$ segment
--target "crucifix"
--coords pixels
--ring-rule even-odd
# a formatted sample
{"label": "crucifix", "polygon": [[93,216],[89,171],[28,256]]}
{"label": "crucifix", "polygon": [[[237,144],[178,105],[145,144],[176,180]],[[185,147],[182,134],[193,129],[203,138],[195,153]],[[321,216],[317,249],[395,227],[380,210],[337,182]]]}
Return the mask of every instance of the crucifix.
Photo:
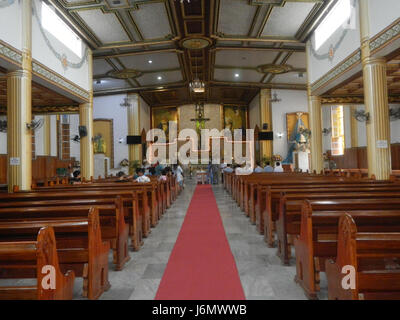
{"label": "crucifix", "polygon": [[196,118],[190,120],[190,121],[194,121],[196,124],[196,131],[198,135],[199,139],[198,140],[198,150],[201,150],[201,130],[204,129],[205,129],[205,122],[211,120],[208,118],[204,118],[204,103],[197,103],[195,106]]}

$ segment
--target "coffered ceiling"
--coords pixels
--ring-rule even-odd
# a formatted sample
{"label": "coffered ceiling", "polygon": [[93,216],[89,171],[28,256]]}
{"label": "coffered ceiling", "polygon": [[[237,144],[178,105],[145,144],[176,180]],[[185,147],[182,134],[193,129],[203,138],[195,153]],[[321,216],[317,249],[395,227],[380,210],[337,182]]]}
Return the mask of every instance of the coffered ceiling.
{"label": "coffered ceiling", "polygon": [[[334,88],[328,92],[324,97],[326,102],[332,101],[343,102],[364,103],[364,89],[363,78],[362,73],[359,73],[345,83],[336,88]],[[400,50],[398,50],[397,53],[392,55],[392,57],[388,57],[387,68],[387,81],[389,98],[389,102],[394,103],[400,103]]]}
{"label": "coffered ceiling", "polygon": [[[32,82],[32,105],[34,114],[46,113],[61,112],[72,112],[76,113],[78,110],[78,106],[76,102],[41,85],[34,82]],[[0,68],[0,114],[5,114],[7,106],[7,83],[6,76]]]}
{"label": "coffered ceiling", "polygon": [[[95,95],[101,95],[124,92],[139,92],[146,101],[152,106],[183,104],[199,101],[246,104],[255,96],[260,88],[280,88],[305,89],[306,75],[305,41],[323,16],[337,0],[192,0],[188,3],[174,0],[49,0],[63,17],[93,49],[94,57],[94,85]],[[189,82],[197,77],[206,82],[206,92],[202,94],[194,94],[189,89]]]}

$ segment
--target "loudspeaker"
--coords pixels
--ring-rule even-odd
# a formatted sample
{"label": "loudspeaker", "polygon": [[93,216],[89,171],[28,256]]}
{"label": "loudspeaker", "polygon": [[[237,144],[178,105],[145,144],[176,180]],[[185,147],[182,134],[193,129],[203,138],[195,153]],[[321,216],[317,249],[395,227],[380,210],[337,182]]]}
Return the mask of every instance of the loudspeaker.
{"label": "loudspeaker", "polygon": [[264,123],[262,127],[262,130],[266,131],[267,129],[268,131],[268,123]]}
{"label": "loudspeaker", "polygon": [[259,132],[258,135],[258,140],[261,141],[270,141],[274,140],[274,133],[272,132]]}
{"label": "loudspeaker", "polygon": [[136,135],[138,136],[134,135],[136,136],[127,136],[127,140],[126,140],[128,145],[138,145],[142,144],[142,139],[141,135]]}
{"label": "loudspeaker", "polygon": [[87,127],[85,126],[79,126],[79,134],[80,138],[85,137],[86,137],[88,133],[87,132]]}

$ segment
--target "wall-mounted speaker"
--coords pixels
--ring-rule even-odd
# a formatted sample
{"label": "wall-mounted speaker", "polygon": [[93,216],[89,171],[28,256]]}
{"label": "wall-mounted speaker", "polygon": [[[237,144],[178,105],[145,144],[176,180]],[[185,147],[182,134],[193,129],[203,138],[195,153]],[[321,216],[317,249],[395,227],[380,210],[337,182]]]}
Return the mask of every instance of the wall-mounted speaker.
{"label": "wall-mounted speaker", "polygon": [[127,136],[127,139],[126,140],[128,145],[138,145],[142,144],[142,139],[141,135],[135,135],[133,136]]}
{"label": "wall-mounted speaker", "polygon": [[259,132],[258,135],[258,140],[261,141],[270,141],[274,140],[274,133],[272,132]]}
{"label": "wall-mounted speaker", "polygon": [[85,137],[88,135],[87,128],[86,126],[79,126],[79,134],[80,138]]}

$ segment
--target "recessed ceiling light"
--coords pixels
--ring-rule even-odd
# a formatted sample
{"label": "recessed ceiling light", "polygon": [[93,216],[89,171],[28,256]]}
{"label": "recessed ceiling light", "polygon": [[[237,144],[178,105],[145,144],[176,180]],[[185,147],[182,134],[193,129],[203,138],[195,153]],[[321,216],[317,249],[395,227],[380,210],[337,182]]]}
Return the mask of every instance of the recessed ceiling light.
{"label": "recessed ceiling light", "polygon": [[151,64],[154,62],[151,60],[149,60],[148,63]]}
{"label": "recessed ceiling light", "polygon": [[157,77],[158,80],[162,80],[162,77],[160,76]]}
{"label": "recessed ceiling light", "polygon": [[238,72],[237,74],[236,72],[235,77],[238,78],[239,76]]}

